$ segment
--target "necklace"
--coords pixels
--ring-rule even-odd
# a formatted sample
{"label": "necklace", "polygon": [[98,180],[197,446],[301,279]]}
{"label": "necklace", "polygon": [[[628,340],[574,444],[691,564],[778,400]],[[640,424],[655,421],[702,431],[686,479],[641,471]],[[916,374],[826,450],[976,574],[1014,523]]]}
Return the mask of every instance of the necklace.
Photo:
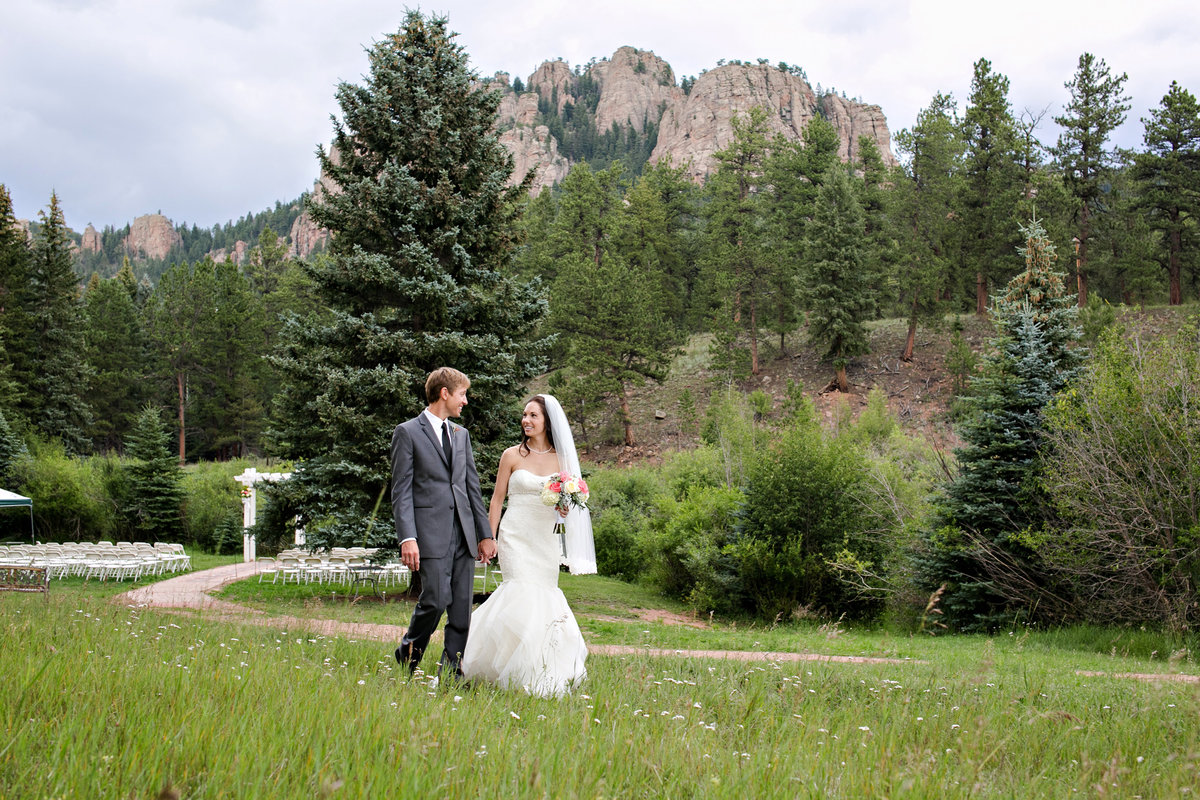
{"label": "necklace", "polygon": [[539,450],[535,449],[526,442],[526,446],[530,451],[532,453],[542,455],[550,453],[554,450],[553,446],[550,447],[544,450]]}

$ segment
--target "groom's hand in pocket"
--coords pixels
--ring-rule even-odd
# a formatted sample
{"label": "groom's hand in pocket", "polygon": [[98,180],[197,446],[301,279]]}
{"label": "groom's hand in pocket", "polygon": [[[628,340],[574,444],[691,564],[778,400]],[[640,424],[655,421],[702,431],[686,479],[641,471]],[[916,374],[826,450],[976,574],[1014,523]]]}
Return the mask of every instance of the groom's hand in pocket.
{"label": "groom's hand in pocket", "polygon": [[410,539],[401,544],[400,552],[401,556],[400,561],[412,572],[419,572],[420,560],[419,548],[415,540]]}

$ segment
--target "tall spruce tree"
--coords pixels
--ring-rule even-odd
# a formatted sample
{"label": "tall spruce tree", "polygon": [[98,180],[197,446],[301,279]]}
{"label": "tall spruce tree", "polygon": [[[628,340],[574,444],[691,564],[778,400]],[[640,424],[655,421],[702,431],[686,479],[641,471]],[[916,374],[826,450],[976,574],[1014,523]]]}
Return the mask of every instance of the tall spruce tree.
{"label": "tall spruce tree", "polygon": [[804,292],[809,315],[809,340],[824,351],[824,357],[832,361],[836,373],[831,385],[841,392],[849,392],[847,369],[850,359],[869,352],[869,345],[864,324],[876,309],[875,280],[865,270],[863,249],[865,234],[863,213],[852,189],[846,166],[837,163],[829,169],[820,190],[807,241]]}
{"label": "tall spruce tree", "polygon": [[34,243],[28,293],[32,335],[32,374],[15,376],[28,388],[24,403],[29,420],[43,437],[60,440],[69,452],[82,453],[88,449],[92,411],[85,397],[90,375],[85,355],[84,322],[79,286],[72,265],[71,243],[57,195],[52,194],[48,209],[39,213],[42,224]]}
{"label": "tall spruce tree", "polygon": [[1112,132],[1124,122],[1129,98],[1122,93],[1127,74],[1113,75],[1105,61],[1085,52],[1080,56],[1076,73],[1065,85],[1071,96],[1062,116],[1055,117],[1055,122],[1063,128],[1053,151],[1062,171],[1066,188],[1076,201],[1078,246],[1076,258],[1077,299],[1080,306],[1086,305],[1089,273],[1089,248],[1093,226],[1093,218],[1100,210],[1105,181],[1119,154],[1107,146]]}
{"label": "tall spruce tree", "polygon": [[769,146],[766,109],[755,106],[745,116],[732,119],[733,139],[729,146],[714,155],[719,167],[706,186],[710,201],[708,205],[708,285],[717,289],[719,313],[729,313],[730,319],[718,321],[719,328],[732,321],[731,332],[746,334],[749,340],[751,374],[758,374],[760,368],[759,355],[760,327],[777,283],[772,277],[783,264],[768,248],[769,235],[763,190],[765,164]]}
{"label": "tall spruce tree", "polygon": [[892,201],[892,216],[898,242],[897,269],[894,274],[897,296],[909,323],[901,359],[908,362],[913,359],[918,325],[938,325],[944,313],[944,298],[950,290],[954,268],[959,261],[960,228],[955,210],[961,184],[962,148],[955,103],[952,97],[939,92],[932,99],[929,106],[919,112],[914,128],[897,133],[898,148],[910,157],[897,170]]}
{"label": "tall spruce tree", "polygon": [[138,311],[126,285],[116,277],[100,281],[94,272],[85,297],[87,357],[92,370],[88,395],[95,412],[91,434],[94,447],[101,452],[118,449],[148,397],[145,340]]}
{"label": "tall spruce tree", "polygon": [[594,176],[586,165],[576,166],[561,199],[563,210],[589,208],[597,213],[592,224],[584,226],[577,246],[564,253],[554,289],[549,322],[562,347],[564,373],[557,382],[577,407],[585,408],[602,400],[615,400],[619,408],[626,446],[635,444],[630,399],[631,390],[648,380],[663,380],[676,342],[676,330],[669,317],[669,283],[663,260],[673,258],[667,210],[654,183],[642,178],[622,194],[618,179],[623,167],[617,164]]}
{"label": "tall spruce tree", "polygon": [[950,625],[963,630],[987,630],[1016,613],[1031,614],[1036,606],[1048,613],[1054,604],[1051,582],[1020,535],[1039,521],[1036,470],[1045,429],[1043,415],[1048,402],[1077,375],[1083,355],[1074,345],[1079,336],[1073,297],[1066,289],[1065,276],[1053,269],[1055,251],[1037,219],[1024,228],[1025,270],[1010,281],[1004,294],[994,298],[992,311],[997,334],[966,399],[968,414],[958,433],[964,444],[956,451],[958,472],[935,501],[934,523],[925,540],[926,548],[917,570],[927,590],[945,586],[941,604]]}
{"label": "tall spruce tree", "polygon": [[395,547],[386,495],[390,475],[388,452],[392,428],[425,406],[423,386],[428,371],[447,364],[471,377],[471,401],[464,412],[486,475],[498,454],[500,434],[512,431],[523,385],[544,367],[545,342],[531,337],[546,305],[533,287],[502,272],[510,257],[515,220],[526,185],[508,187],[513,162],[493,130],[500,95],[481,86],[443,19],[408,12],[400,29],[369,48],[369,72],[362,85],[342,83],[336,93],[342,117],[334,121],[332,150],[318,149],[320,167],[336,188],[308,205],[315,220],[331,232],[330,259],[309,266],[318,294],[330,309],[329,319],[291,319],[282,333],[283,345],[274,361],[282,376],[274,439],[277,454],[300,460],[289,493],[312,546],[353,543]]}
{"label": "tall spruce tree", "polygon": [[138,415],[125,441],[125,452],[129,459],[130,493],[126,513],[130,524],[142,541],[177,541],[180,534],[182,493],[181,484],[182,473],[178,460],[172,452],[171,435],[157,408],[147,405]]}
{"label": "tall spruce tree", "polygon": [[962,122],[962,139],[964,150],[960,204],[963,253],[967,268],[975,273],[977,315],[984,315],[991,287],[1002,284],[1011,274],[1011,253],[1018,245],[1016,215],[1024,176],[1019,158],[1016,126],[1008,99],[1009,81],[1006,76],[992,71],[991,64],[986,58],[975,62],[970,96]]}
{"label": "tall spruce tree", "polygon": [[31,370],[28,366],[31,323],[25,307],[31,256],[25,232],[17,225],[9,192],[4,185],[0,183],[0,410],[15,415],[22,393],[16,376],[28,374]]}
{"label": "tall spruce tree", "polygon": [[1143,118],[1145,151],[1136,155],[1134,171],[1141,191],[1140,206],[1147,211],[1151,226],[1162,233],[1165,246],[1163,259],[1168,279],[1170,305],[1182,304],[1182,273],[1185,260],[1194,264],[1195,232],[1197,215],[1200,211],[1200,107],[1194,95],[1173,81],[1158,108],[1151,110],[1149,118]]}

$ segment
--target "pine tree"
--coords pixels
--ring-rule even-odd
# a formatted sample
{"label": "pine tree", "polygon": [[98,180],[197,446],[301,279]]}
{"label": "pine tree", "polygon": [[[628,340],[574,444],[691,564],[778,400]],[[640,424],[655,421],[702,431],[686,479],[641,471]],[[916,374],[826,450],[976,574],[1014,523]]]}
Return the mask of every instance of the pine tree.
{"label": "pine tree", "polygon": [[143,541],[177,541],[182,523],[181,512],[182,497],[180,464],[171,449],[171,435],[157,408],[148,405],[138,415],[125,441],[125,453],[130,462],[128,468],[130,480],[130,505],[126,510],[131,526]]}
{"label": "pine tree", "polygon": [[94,283],[90,283],[85,298],[87,358],[92,371],[88,395],[95,412],[91,435],[94,447],[100,451],[110,451],[119,447],[148,397],[145,340],[139,315],[127,285],[119,277],[100,281],[93,272]]}
{"label": "pine tree", "polygon": [[1148,214],[1151,226],[1162,233],[1166,245],[1165,264],[1169,287],[1169,303],[1174,306],[1182,303],[1182,265],[1195,262],[1195,223],[1200,210],[1200,108],[1194,95],[1173,81],[1159,108],[1150,110],[1150,118],[1143,118],[1145,151],[1136,156],[1134,171],[1142,196],[1139,204]]}
{"label": "pine tree", "polygon": [[17,225],[10,196],[5,186],[0,183],[0,410],[16,416],[23,395],[19,379],[32,374],[31,358],[32,326],[26,307],[31,255],[24,231]]}
{"label": "pine tree", "polygon": [[34,243],[29,282],[29,311],[32,324],[32,374],[15,376],[28,388],[24,404],[29,420],[43,437],[60,439],[69,452],[80,453],[88,450],[91,409],[84,395],[91,375],[85,356],[83,314],[78,283],[72,267],[71,243],[57,196],[52,194],[48,211],[38,212],[42,223]]}
{"label": "pine tree", "polygon": [[1055,251],[1036,218],[1023,229],[1025,270],[1010,281],[1004,294],[993,299],[993,317],[998,333],[966,400],[967,416],[959,431],[963,446],[956,451],[958,472],[935,501],[935,524],[925,540],[929,548],[920,570],[928,590],[946,585],[942,606],[950,623],[963,630],[987,629],[1018,607],[1026,610],[1048,597],[1050,582],[1042,572],[1032,551],[1021,540],[1022,531],[1039,522],[1035,480],[1040,448],[1044,437],[1044,411],[1050,400],[1078,374],[1083,354],[1074,345],[1078,338],[1073,297],[1067,292],[1064,275],[1054,270]]}
{"label": "pine tree", "polygon": [[296,509],[313,545],[362,542],[393,547],[388,503],[381,501],[389,483],[388,448],[393,427],[425,406],[423,387],[427,372],[445,364],[464,371],[472,381],[471,400],[464,413],[486,476],[499,452],[485,446],[513,428],[513,408],[526,382],[543,368],[545,342],[531,337],[546,308],[534,288],[504,272],[514,244],[512,234],[526,185],[508,187],[513,161],[492,130],[500,95],[481,86],[443,19],[409,12],[400,30],[376,43],[368,53],[370,71],[362,85],[340,84],[336,94],[341,111],[330,152],[319,149],[320,166],[336,188],[308,206],[314,219],[331,232],[329,259],[309,266],[318,294],[330,310],[330,319],[292,320],[282,332],[283,346],[274,361],[283,378],[273,437],[277,454],[303,460],[295,476]]}
{"label": "pine tree", "polygon": [[1066,188],[1076,201],[1078,218],[1077,232],[1078,246],[1076,261],[1078,304],[1086,306],[1089,271],[1089,248],[1093,225],[1092,218],[1098,212],[1105,180],[1118,154],[1106,147],[1113,131],[1122,124],[1129,109],[1128,96],[1122,94],[1127,75],[1113,76],[1103,59],[1098,60],[1090,53],[1082,53],[1073,79],[1064,84],[1071,94],[1071,101],[1064,109],[1064,115],[1054,119],[1063,130],[1053,151],[1061,168]]}
{"label": "pine tree", "polygon": [[0,488],[15,488],[17,475],[16,468],[20,459],[26,456],[28,452],[24,443],[11,427],[4,414],[0,411]]}
{"label": "pine tree", "polygon": [[710,197],[708,227],[709,285],[719,287],[732,299],[729,308],[735,330],[745,332],[750,341],[750,373],[759,374],[759,330],[772,288],[771,277],[779,265],[766,248],[768,234],[763,191],[765,161],[769,146],[766,109],[754,106],[746,116],[733,119],[733,140],[727,148],[714,154],[719,166],[706,187]]}
{"label": "pine tree", "polygon": [[563,189],[562,209],[591,209],[595,214],[593,224],[585,226],[575,247],[563,254],[554,288],[549,325],[559,335],[565,374],[560,384],[568,397],[585,408],[600,398],[615,400],[620,408],[625,445],[635,445],[629,399],[633,388],[648,380],[663,380],[678,336],[669,318],[669,282],[662,261],[673,258],[667,211],[653,182],[641,179],[621,195],[619,177],[622,167],[618,164],[593,177],[585,164],[574,169],[582,175]]}
{"label": "pine tree", "polygon": [[799,292],[807,229],[814,215],[818,192],[831,166],[839,164],[840,137],[833,125],[822,117],[816,115],[806,125],[798,142],[774,141],[764,164],[768,192],[764,211],[767,215],[768,286],[764,314],[769,328],[780,336],[780,351],[784,350],[785,336],[797,328],[800,322]]}
{"label": "pine tree", "polygon": [[836,373],[831,386],[842,392],[850,391],[846,371],[850,359],[870,351],[864,323],[875,310],[875,291],[871,280],[864,280],[863,259],[864,220],[861,208],[852,190],[846,168],[839,164],[831,167],[821,187],[807,242],[805,283],[804,290],[809,316],[809,340],[824,351],[824,358],[832,360]]}
{"label": "pine tree", "polygon": [[901,359],[908,362],[913,358],[918,325],[938,325],[944,313],[944,296],[950,290],[954,267],[959,261],[959,228],[955,211],[961,184],[961,145],[954,102],[950,96],[938,93],[927,107],[919,112],[914,129],[901,131],[897,136],[898,148],[909,156],[904,165],[897,168],[892,200],[892,219],[898,242],[897,267],[894,276],[897,296],[908,320],[908,331]]}
{"label": "pine tree", "polygon": [[962,140],[965,151],[960,202],[961,228],[968,233],[962,239],[964,260],[976,277],[976,314],[985,314],[990,288],[1013,273],[1007,271],[1012,251],[1019,243],[1013,232],[1016,228],[1016,216],[1023,176],[1017,154],[1016,128],[1008,99],[1009,81],[1006,76],[993,72],[989,60],[981,59],[975,63],[971,92],[962,123]]}

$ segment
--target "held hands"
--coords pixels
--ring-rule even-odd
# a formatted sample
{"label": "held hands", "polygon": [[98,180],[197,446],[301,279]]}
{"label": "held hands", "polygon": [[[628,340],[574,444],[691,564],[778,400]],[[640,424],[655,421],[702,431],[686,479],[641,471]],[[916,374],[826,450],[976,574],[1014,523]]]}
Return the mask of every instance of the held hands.
{"label": "held hands", "polygon": [[487,538],[479,541],[478,546],[478,560],[483,563],[489,563],[496,556],[496,542],[494,538]]}

